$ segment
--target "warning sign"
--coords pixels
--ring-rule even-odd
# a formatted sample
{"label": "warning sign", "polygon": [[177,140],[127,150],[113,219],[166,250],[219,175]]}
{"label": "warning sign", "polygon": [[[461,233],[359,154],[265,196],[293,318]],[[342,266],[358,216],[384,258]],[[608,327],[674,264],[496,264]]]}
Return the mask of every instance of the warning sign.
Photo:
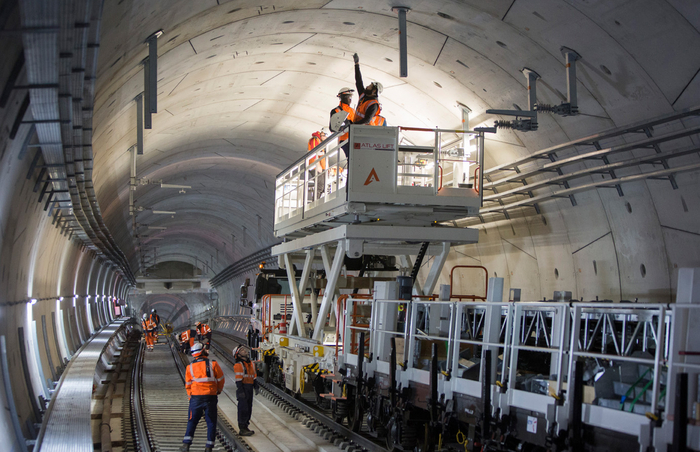
{"label": "warning sign", "polygon": [[374,168],[373,167],[367,178],[364,184],[365,186],[368,185],[373,182],[380,182],[380,180]]}
{"label": "warning sign", "polygon": [[537,418],[532,416],[528,416],[527,423],[527,432],[533,433],[537,434],[537,428],[538,420]]}

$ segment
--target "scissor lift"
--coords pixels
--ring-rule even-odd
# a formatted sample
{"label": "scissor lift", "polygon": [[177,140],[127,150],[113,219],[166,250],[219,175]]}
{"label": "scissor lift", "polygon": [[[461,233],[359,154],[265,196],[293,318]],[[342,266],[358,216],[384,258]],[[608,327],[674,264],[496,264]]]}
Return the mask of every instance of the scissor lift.
{"label": "scissor lift", "polygon": [[[312,341],[321,342],[324,336],[325,321],[336,295],[337,282],[346,256],[356,258],[366,255],[399,256],[404,267],[412,267],[411,256],[422,254],[435,257],[421,291],[420,285],[413,286],[416,295],[431,295],[451,246],[478,242],[478,230],[450,226],[450,221],[477,215],[482,204],[481,179],[484,157],[484,134],[496,130],[486,129],[471,131],[391,127],[351,126],[348,142],[338,142],[337,137],[343,132],[336,133],[278,175],[276,182],[274,232],[277,237],[286,238],[285,242],[272,248],[272,256],[279,256],[280,267],[287,269],[292,297],[293,310],[290,333],[306,338],[300,301],[308,286],[313,261],[318,249],[326,272],[326,284],[320,308],[314,310]],[[304,259],[302,278],[297,286],[291,261],[300,253]],[[458,138],[460,134],[473,137],[476,144],[470,152],[468,139]],[[443,144],[446,136],[458,136],[451,143]],[[429,144],[417,145],[421,137]],[[343,148],[349,149],[349,159]]]}

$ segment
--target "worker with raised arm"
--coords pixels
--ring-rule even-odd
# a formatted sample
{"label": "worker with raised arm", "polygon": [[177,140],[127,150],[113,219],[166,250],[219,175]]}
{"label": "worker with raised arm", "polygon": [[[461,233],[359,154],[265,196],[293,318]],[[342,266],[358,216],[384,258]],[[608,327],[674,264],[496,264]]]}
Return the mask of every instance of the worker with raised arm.
{"label": "worker with raised arm", "polygon": [[235,361],[234,367],[234,371],[237,389],[236,390],[236,395],[238,406],[238,418],[239,434],[242,436],[252,436],[255,432],[249,429],[250,418],[252,414],[253,393],[259,393],[258,384],[256,378],[256,372],[254,363],[250,360],[250,350],[246,345],[242,345],[234,349],[233,353]]}
{"label": "worker with raised arm", "polygon": [[359,97],[357,109],[355,111],[355,118],[353,121],[354,124],[377,125],[372,123],[376,115],[381,114],[381,105],[378,100],[378,96],[383,92],[383,85],[378,82],[372,82],[364,88],[359,63],[359,57],[356,52],[353,56],[355,67],[355,75],[356,85]]}
{"label": "worker with raised arm", "polygon": [[196,332],[195,330],[187,329],[181,333],[179,337],[180,347],[181,352],[188,353],[195,344],[195,336]]}
{"label": "worker with raised arm", "polygon": [[192,348],[192,355],[195,359],[186,369],[185,373],[186,381],[186,389],[189,400],[189,412],[187,428],[180,451],[189,452],[197,425],[204,414],[207,426],[207,441],[205,445],[205,452],[211,452],[214,446],[216,435],[217,411],[218,396],[224,388],[225,380],[222,369],[215,360],[209,360],[202,344],[197,343]]}
{"label": "worker with raised arm", "polygon": [[[355,90],[349,87],[344,87],[339,90],[337,97],[341,100],[338,106],[331,110],[330,115],[329,127],[332,132],[337,132],[343,128],[351,124],[355,121],[355,110],[350,105]],[[333,116],[341,112],[346,112],[347,114],[346,119],[342,122],[340,126],[336,128],[334,125]],[[339,137],[338,142],[341,143],[348,140],[349,136],[349,132],[346,132]],[[349,148],[349,143],[345,143],[341,148],[347,157]]]}
{"label": "worker with raised arm", "polygon": [[195,326],[196,335],[198,340],[204,344],[206,350],[209,350],[212,336],[212,331],[208,324],[203,323],[198,321]]}

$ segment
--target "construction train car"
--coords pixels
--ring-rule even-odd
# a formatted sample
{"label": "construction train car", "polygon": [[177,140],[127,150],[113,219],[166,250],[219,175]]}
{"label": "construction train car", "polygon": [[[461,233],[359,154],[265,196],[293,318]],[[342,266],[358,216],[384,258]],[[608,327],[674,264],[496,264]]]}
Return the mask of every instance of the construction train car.
{"label": "construction train car", "polygon": [[[687,403],[696,398],[698,381],[688,382],[686,371],[700,369],[699,354],[689,334],[700,322],[699,295],[694,270],[680,270],[676,304],[649,304],[571,301],[569,293],[555,293],[551,301],[521,302],[515,291],[504,298],[502,278],[489,277],[484,267],[452,268],[449,283],[435,289],[451,246],[477,242],[478,231],[450,226],[454,219],[478,215],[485,130],[455,131],[352,126],[349,159],[344,156],[335,134],[278,176],[275,200],[275,233],[287,240],[271,250],[288,276],[289,294],[266,294],[252,313],[261,330],[265,379],[298,396],[306,394],[319,405],[330,409],[335,420],[383,441],[390,450],[526,450],[659,451],[683,441],[700,451],[700,427],[687,421]],[[443,134],[463,133],[464,137],[443,145]],[[427,145],[416,145],[418,134],[433,134]],[[458,294],[465,285],[473,289],[471,294]]]}

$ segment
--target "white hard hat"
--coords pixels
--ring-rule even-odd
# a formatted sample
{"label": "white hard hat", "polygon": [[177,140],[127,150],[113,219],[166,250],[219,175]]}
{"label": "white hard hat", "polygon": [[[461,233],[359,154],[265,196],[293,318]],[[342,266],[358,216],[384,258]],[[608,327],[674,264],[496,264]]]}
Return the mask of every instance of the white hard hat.
{"label": "white hard hat", "polygon": [[342,95],[343,94],[351,94],[355,92],[355,90],[349,87],[344,87],[340,89],[338,93],[338,97]]}
{"label": "white hard hat", "polygon": [[142,317],[143,320],[146,320],[147,319],[147,315],[145,312]]}
{"label": "white hard hat", "polygon": [[379,82],[374,81],[373,84],[377,89],[377,95],[381,94],[383,91],[383,85]]}
{"label": "white hard hat", "polygon": [[200,343],[196,343],[192,346],[191,351],[192,356],[197,356],[202,353],[202,352],[204,348],[202,344]]}
{"label": "white hard hat", "polygon": [[248,347],[244,345],[241,345],[233,349],[233,355],[235,359],[239,354],[240,353],[245,352],[243,351],[248,352],[247,355],[250,355]]}

